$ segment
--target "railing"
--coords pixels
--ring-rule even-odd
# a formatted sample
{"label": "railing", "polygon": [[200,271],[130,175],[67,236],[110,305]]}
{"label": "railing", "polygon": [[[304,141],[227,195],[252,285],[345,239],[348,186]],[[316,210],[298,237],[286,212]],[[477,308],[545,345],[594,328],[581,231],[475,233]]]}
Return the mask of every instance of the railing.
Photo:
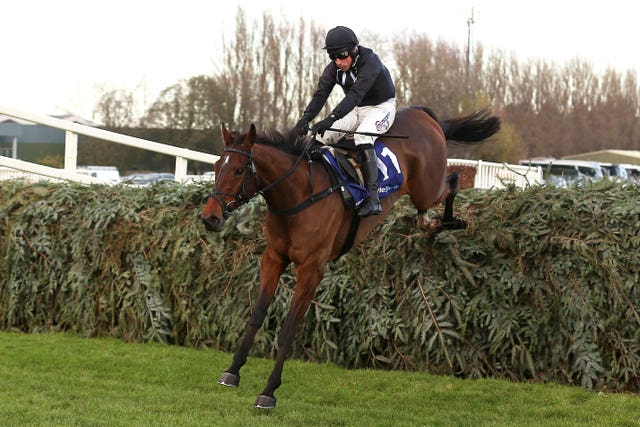
{"label": "railing", "polygon": [[23,180],[31,183],[46,179],[53,182],[62,181],[72,181],[87,184],[97,183],[101,184],[106,183],[102,180],[91,176],[74,173],[70,173],[63,169],[59,169],[32,163],[6,157],[0,156],[0,182],[5,180],[16,179]]}
{"label": "railing", "polygon": [[486,189],[495,188],[503,188],[509,184],[513,184],[519,188],[523,188],[529,185],[541,184],[543,181],[543,170],[539,167],[534,167],[501,163],[488,162],[480,160],[448,159],[448,165],[472,166],[477,169],[474,182],[474,187]]}
{"label": "railing", "polygon": [[[0,113],[5,115],[56,128],[66,130],[64,165],[63,169],[54,168],[0,156],[0,166],[4,166],[9,169],[0,168],[0,179],[22,178],[31,181],[38,181],[42,176],[60,180],[67,180],[85,183],[106,183],[105,181],[83,174],[77,173],[77,149],[78,135],[85,135],[111,142],[135,147],[176,157],[175,180],[182,182],[191,179],[199,178],[187,175],[188,160],[200,161],[214,164],[220,156],[204,153],[116,133],[51,117],[22,112],[6,107],[0,106]],[[530,185],[542,183],[542,168],[517,165],[458,159],[449,159],[447,164],[452,165],[472,166],[476,168],[474,188],[502,188],[507,184],[512,183],[521,188]]]}
{"label": "railing", "polygon": [[56,179],[70,180],[85,183],[106,183],[105,181],[77,173],[77,159],[78,135],[84,135],[115,143],[121,144],[168,155],[175,157],[175,181],[182,181],[188,180],[187,169],[189,160],[205,162],[212,164],[218,160],[219,156],[146,140],[71,122],[47,116],[22,112],[8,107],[0,106],[0,113],[9,116],[51,127],[66,130],[65,142],[64,169],[58,169],[6,157],[0,155],[0,166],[23,172],[22,176],[38,175]]}

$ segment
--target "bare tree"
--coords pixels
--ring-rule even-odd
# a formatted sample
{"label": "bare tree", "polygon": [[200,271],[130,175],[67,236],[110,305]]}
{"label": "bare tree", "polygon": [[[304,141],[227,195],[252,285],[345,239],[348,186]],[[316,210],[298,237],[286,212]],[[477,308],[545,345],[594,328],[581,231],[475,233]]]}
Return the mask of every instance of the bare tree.
{"label": "bare tree", "polygon": [[225,61],[227,68],[223,73],[223,77],[236,99],[236,107],[234,113],[235,124],[240,127],[248,127],[251,122],[263,127],[284,128],[290,126],[301,113],[314,87],[320,69],[317,65],[317,50],[320,45],[320,32],[314,24],[301,19],[297,26],[285,21],[276,24],[272,16],[265,13],[260,22],[248,22],[241,8],[236,17],[236,37],[225,46]]}
{"label": "bare tree", "polygon": [[101,88],[102,92],[94,109],[94,114],[105,127],[112,128],[125,127],[133,125],[135,120],[134,113],[134,93],[121,89],[111,89]]}
{"label": "bare tree", "polygon": [[144,126],[151,127],[192,130],[216,129],[229,116],[233,113],[234,100],[223,80],[217,77],[197,76],[184,80],[163,90],[149,109],[143,121]]}
{"label": "bare tree", "polygon": [[[488,150],[466,153],[472,155],[492,156],[496,161],[507,151],[511,160],[516,155],[559,157],[574,153],[609,148],[640,149],[640,93],[636,74],[630,71],[623,75],[611,69],[598,76],[589,62],[576,58],[562,66],[542,59],[522,61],[497,49],[486,53],[481,44],[475,45],[471,62],[467,63],[466,48],[439,40],[435,41],[423,34],[400,35],[390,41],[367,31],[360,34],[362,43],[379,51],[392,47],[389,63],[396,84],[399,107],[415,104],[431,106],[441,117],[450,117],[489,105],[500,112],[506,125],[502,154]],[[142,125],[175,129],[214,129],[223,121],[235,129],[245,129],[253,122],[260,127],[287,128],[295,123],[310,99],[328,59],[322,50],[326,29],[302,18],[293,24],[265,13],[258,21],[249,21],[241,7],[236,14],[236,32],[231,40],[223,40],[223,66],[213,76],[196,76],[166,88],[147,111]],[[125,91],[112,90],[103,92],[95,111],[106,125],[113,127],[132,126],[135,122],[134,95]],[[342,96],[337,89],[322,112],[327,114]]]}

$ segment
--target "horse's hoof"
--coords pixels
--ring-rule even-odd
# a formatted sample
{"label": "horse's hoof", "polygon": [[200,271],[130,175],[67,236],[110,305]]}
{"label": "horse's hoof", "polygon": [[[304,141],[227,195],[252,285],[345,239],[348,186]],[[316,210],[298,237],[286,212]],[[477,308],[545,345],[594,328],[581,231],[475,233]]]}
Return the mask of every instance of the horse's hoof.
{"label": "horse's hoof", "polygon": [[443,228],[449,230],[455,230],[466,229],[468,224],[467,223],[464,219],[460,218],[454,218],[450,221],[446,222],[443,223]]}
{"label": "horse's hoof", "polygon": [[226,372],[224,372],[218,380],[218,384],[229,387],[238,387],[239,385],[240,380],[240,376],[232,373]]}
{"label": "horse's hoof", "polygon": [[260,409],[271,409],[275,408],[276,404],[276,398],[272,396],[260,395],[256,400],[254,407]]}

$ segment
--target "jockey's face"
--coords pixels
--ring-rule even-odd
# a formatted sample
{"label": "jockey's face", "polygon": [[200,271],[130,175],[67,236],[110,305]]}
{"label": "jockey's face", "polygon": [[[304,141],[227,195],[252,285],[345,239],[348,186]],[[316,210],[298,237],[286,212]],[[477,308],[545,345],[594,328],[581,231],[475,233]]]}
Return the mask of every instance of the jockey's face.
{"label": "jockey's face", "polygon": [[347,56],[346,58],[337,58],[333,61],[335,62],[337,67],[344,72],[346,72],[351,68],[353,61],[353,60],[351,56]]}
{"label": "jockey's face", "polygon": [[352,66],[353,60],[350,54],[350,50],[351,49],[347,48],[339,52],[335,52],[329,53],[330,59],[336,63],[337,67],[343,71],[343,72],[347,72]]}

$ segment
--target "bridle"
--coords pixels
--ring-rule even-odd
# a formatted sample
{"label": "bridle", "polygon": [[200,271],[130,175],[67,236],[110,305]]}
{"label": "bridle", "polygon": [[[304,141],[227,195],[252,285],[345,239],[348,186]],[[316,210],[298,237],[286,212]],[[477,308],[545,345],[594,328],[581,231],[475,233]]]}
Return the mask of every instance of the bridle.
{"label": "bridle", "polygon": [[[224,152],[229,152],[241,154],[249,158],[249,160],[245,167],[245,173],[240,190],[235,194],[218,191],[214,188],[209,197],[216,201],[222,209],[223,218],[226,220],[235,209],[245,204],[258,195],[263,195],[268,191],[291,176],[297,168],[304,157],[309,165],[307,175],[310,196],[306,200],[291,208],[283,210],[277,209],[271,206],[267,206],[270,211],[278,215],[289,216],[297,213],[305,209],[314,203],[342,189],[344,183],[340,182],[329,187],[317,193],[313,193],[313,179],[311,171],[312,158],[309,150],[315,138],[315,133],[314,133],[290,169],[283,175],[272,182],[261,188],[260,187],[259,179],[254,162],[253,149],[249,152],[230,147],[224,149]],[[256,181],[257,191],[250,195],[247,194],[246,185],[246,181],[249,174]],[[225,203],[222,196],[232,197],[231,201]]]}
{"label": "bridle", "polygon": [[[234,193],[221,192],[214,188],[208,196],[210,198],[216,201],[222,209],[223,218],[226,220],[235,209],[249,202],[255,196],[260,193],[258,192],[247,196],[246,181],[248,176],[256,177],[256,172],[252,153],[246,151],[233,148],[225,148],[223,152],[235,152],[246,156],[250,159],[245,166],[245,173],[242,181],[240,190],[234,194]],[[232,200],[228,202],[224,202],[223,195],[232,198]]]}
{"label": "bridle", "polygon": [[[240,190],[236,193],[221,192],[214,188],[208,196],[218,203],[222,210],[223,218],[226,220],[234,210],[245,204],[258,195],[262,195],[275,186],[289,177],[296,169],[305,156],[309,164],[312,162],[308,149],[311,142],[309,142],[287,173],[262,188],[258,188],[257,191],[250,195],[247,194],[246,185],[247,176],[253,177],[259,186],[253,155],[253,151],[249,152],[231,147],[225,148],[223,152],[229,152],[241,154],[249,158],[249,160],[245,166],[245,173]],[[278,211],[278,213],[288,215],[298,212],[298,207],[285,211]],[[222,196],[232,197],[232,201],[226,202],[223,200]],[[310,190],[313,191],[311,176],[309,172],[309,182]]]}

